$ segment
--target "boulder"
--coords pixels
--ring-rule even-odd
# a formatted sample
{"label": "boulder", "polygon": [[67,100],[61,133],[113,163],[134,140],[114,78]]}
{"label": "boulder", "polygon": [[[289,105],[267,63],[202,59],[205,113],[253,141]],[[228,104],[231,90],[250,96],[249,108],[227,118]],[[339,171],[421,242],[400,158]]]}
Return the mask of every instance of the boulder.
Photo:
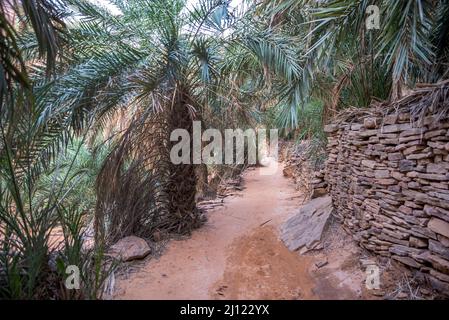
{"label": "boulder", "polygon": [[303,252],[317,248],[320,244],[322,234],[333,209],[331,197],[327,196],[314,199],[310,201],[301,208],[298,213],[289,219],[287,221],[281,228],[281,238],[285,245],[292,251],[300,250]]}
{"label": "boulder", "polygon": [[130,261],[138,259],[144,259],[147,255],[151,253],[151,249],[145,240],[136,236],[130,236],[123,238],[110,247],[109,255],[116,259],[123,261]]}

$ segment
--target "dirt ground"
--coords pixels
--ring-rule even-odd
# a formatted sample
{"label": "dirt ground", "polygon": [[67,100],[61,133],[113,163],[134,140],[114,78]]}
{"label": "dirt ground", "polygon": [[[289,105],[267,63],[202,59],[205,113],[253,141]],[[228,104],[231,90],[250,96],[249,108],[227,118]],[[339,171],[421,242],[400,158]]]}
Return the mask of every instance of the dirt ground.
{"label": "dirt ground", "polygon": [[[111,298],[116,299],[379,299],[386,291],[381,294],[365,289],[365,273],[359,261],[367,256],[341,228],[338,223],[332,221],[323,238],[324,249],[302,255],[296,252],[290,252],[279,239],[279,229],[283,222],[296,213],[303,200],[301,193],[295,190],[293,183],[282,175],[281,164],[275,174],[268,175],[270,168],[256,168],[245,171],[243,189],[239,194],[225,199],[223,207],[215,208],[207,213],[208,222],[186,239],[169,242],[162,255],[148,258],[118,275]],[[382,279],[387,279],[389,274],[388,268],[384,268],[385,272]]]}

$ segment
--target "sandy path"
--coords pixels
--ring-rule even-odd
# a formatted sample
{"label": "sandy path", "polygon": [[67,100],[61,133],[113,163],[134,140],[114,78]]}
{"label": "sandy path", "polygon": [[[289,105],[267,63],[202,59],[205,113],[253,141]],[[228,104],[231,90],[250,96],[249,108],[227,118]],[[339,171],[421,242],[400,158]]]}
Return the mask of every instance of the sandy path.
{"label": "sandy path", "polygon": [[190,238],[180,241],[171,241],[163,255],[158,260],[152,259],[128,279],[118,281],[119,294],[115,299],[314,299],[318,298],[315,288],[320,287],[325,289],[329,287],[328,281],[318,283],[310,271],[315,257],[303,256],[288,251],[279,239],[278,235],[280,226],[300,205],[301,199],[290,180],[283,177],[281,165],[274,175],[261,175],[267,168],[259,168],[247,171],[244,176],[244,189],[240,195],[226,198],[224,206],[208,212],[208,221],[205,226],[194,232]]}

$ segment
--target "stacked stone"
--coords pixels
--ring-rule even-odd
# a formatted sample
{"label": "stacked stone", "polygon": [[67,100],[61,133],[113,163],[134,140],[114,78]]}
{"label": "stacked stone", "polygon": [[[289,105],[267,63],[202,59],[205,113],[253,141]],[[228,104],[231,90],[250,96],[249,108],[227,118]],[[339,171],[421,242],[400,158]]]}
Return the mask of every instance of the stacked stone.
{"label": "stacked stone", "polygon": [[389,257],[417,270],[426,276],[432,285],[438,290],[449,294],[449,125],[449,119],[437,120],[436,116],[426,116],[418,126],[410,121],[410,114],[406,112],[400,112],[384,116],[379,114],[358,119],[356,123],[345,122],[326,126],[325,130],[328,134],[328,157],[325,176],[335,209],[335,214],[341,221],[345,230],[351,233],[361,246],[382,256]]}
{"label": "stacked stone", "polygon": [[304,151],[308,148],[309,141],[302,141],[300,145],[292,144],[286,148],[284,159],[284,168],[283,172],[284,176],[292,178],[295,184],[297,190],[301,190],[306,196],[306,198],[316,198],[327,194],[327,183],[325,180],[325,172],[324,168],[315,168],[310,162]]}
{"label": "stacked stone", "polygon": [[327,189],[328,185],[326,181],[325,180],[325,172],[324,168],[313,172],[313,178],[311,182],[310,183],[311,195],[311,199],[317,198],[323,196],[327,194]]}

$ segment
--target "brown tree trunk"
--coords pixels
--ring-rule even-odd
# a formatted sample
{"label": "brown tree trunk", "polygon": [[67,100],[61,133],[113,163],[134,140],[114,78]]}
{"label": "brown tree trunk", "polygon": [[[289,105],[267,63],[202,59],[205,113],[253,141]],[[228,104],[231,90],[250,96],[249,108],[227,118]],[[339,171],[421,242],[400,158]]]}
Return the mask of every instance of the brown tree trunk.
{"label": "brown tree trunk", "polygon": [[[194,165],[192,163],[192,140],[190,146],[191,153],[190,156],[190,164],[176,164],[170,163],[170,167],[169,180],[167,185],[168,205],[169,212],[172,216],[174,221],[173,226],[174,231],[181,233],[188,233],[193,229],[199,227],[203,221],[202,216],[197,208],[195,199],[197,183]],[[192,138],[193,134],[193,123],[194,117],[188,108],[191,104],[189,100],[188,95],[184,92],[178,90],[173,105],[169,121],[170,126],[169,132],[176,129],[183,129],[187,130]],[[176,142],[169,142],[170,149],[178,143]]]}

